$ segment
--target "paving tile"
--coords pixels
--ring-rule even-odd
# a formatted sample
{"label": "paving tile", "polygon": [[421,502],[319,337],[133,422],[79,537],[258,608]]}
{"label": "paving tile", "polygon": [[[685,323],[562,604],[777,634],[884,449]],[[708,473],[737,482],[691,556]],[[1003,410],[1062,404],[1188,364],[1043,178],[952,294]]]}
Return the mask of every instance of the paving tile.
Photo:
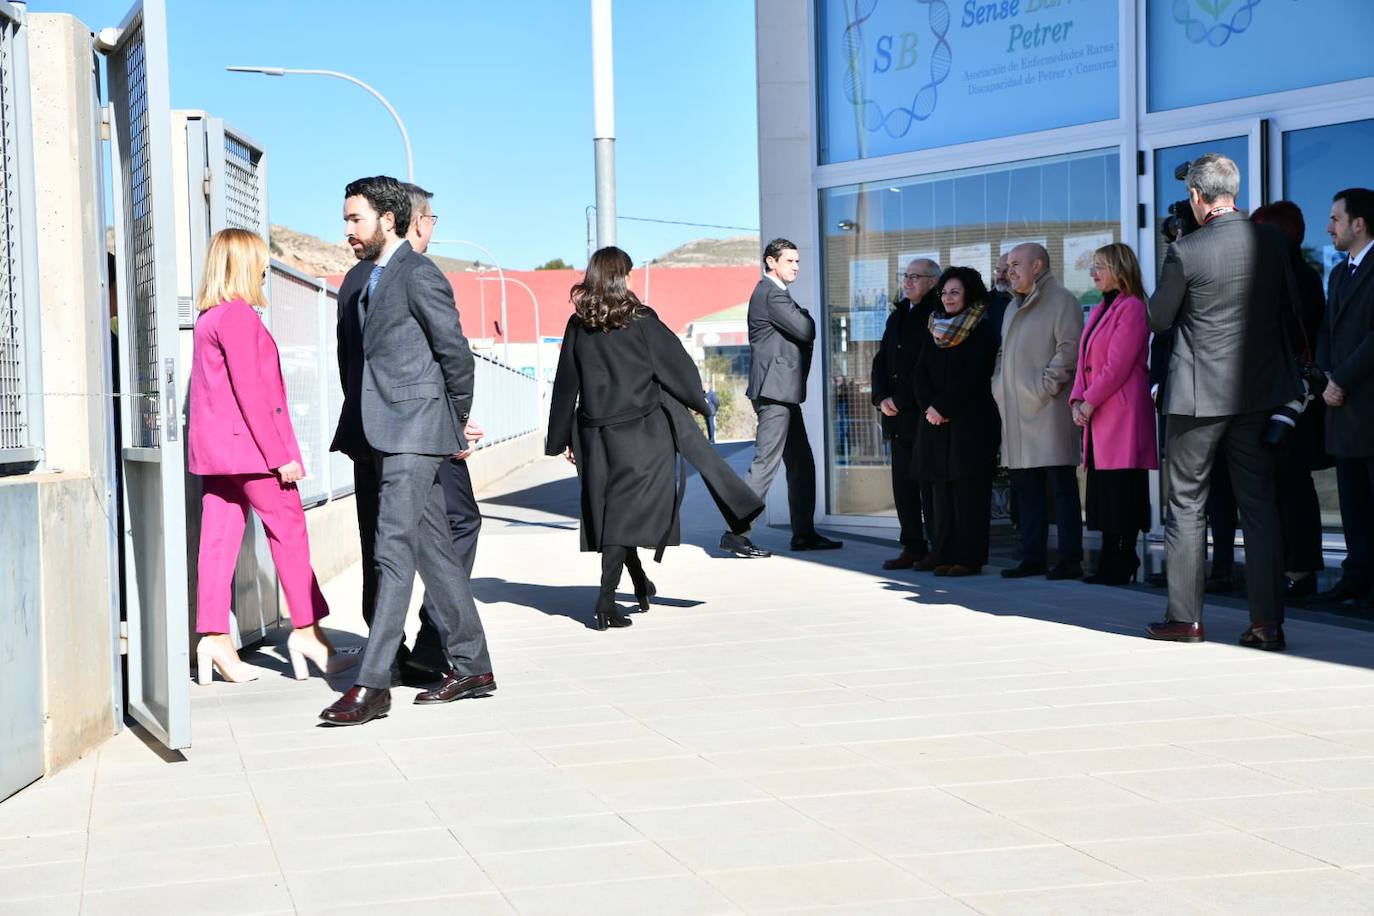
{"label": "paving tile", "polygon": [[193,913],[197,916],[240,916],[244,914],[294,913],[294,905],[283,880],[253,877],[167,885],[85,894],[81,904],[81,916],[127,916],[131,913],[157,912],[162,913]]}
{"label": "paving tile", "polygon": [[[1291,794],[1233,798],[1196,800],[1188,804],[1188,810],[1246,831],[1348,824],[1374,824],[1374,806],[1363,804],[1337,793],[1298,792]],[[1367,799],[1374,804],[1374,793]]]}
{"label": "paving tile", "polygon": [[751,774],[747,776],[748,782],[775,797],[786,798],[846,794],[869,791],[887,791],[928,785],[929,781],[919,776],[872,764],[861,764],[854,766]]}
{"label": "paving tile", "polygon": [[469,855],[477,856],[642,841],[645,837],[626,821],[614,814],[589,815],[531,820],[476,823],[465,823],[451,828],[453,834]]}
{"label": "paving tile", "polygon": [[323,838],[338,834],[355,835],[400,831],[442,826],[440,819],[426,802],[410,801],[384,805],[357,807],[344,803],[332,809],[314,809],[307,811],[270,811],[263,818],[274,842],[278,841]]}
{"label": "paving tile", "polygon": [[932,819],[903,819],[887,818],[858,821],[842,821],[834,824],[833,830],[885,857],[1022,847],[1053,844],[1053,840],[1040,833],[1000,816],[973,809],[970,814]]}
{"label": "paving tile", "polygon": [[1374,755],[1333,760],[1315,760],[1260,763],[1254,765],[1254,769],[1297,784],[1317,789],[1357,789],[1374,788]]}
{"label": "paving tile", "polygon": [[872,852],[837,833],[818,826],[773,833],[739,833],[659,839],[658,843],[671,855],[694,872],[703,873],[736,869],[764,868],[872,858]]}
{"label": "paving tile", "polygon": [[708,755],[705,760],[724,772],[741,775],[790,771],[821,770],[861,764],[866,762],[862,750],[833,746],[806,746],[746,751],[725,752]]}
{"label": "paving tile", "polygon": [[1258,831],[1258,835],[1269,841],[1312,857],[1329,864],[1344,868],[1363,867],[1374,867],[1374,823],[1346,824],[1266,830]]}
{"label": "paving tile", "polygon": [[354,865],[348,868],[288,874],[287,879],[295,906],[302,910],[328,910],[339,906],[378,903],[393,903],[404,900],[489,893],[496,892],[491,882],[471,859],[467,857],[380,865]]}
{"label": "paving tile", "polygon": [[595,789],[595,794],[609,807],[620,812],[659,808],[720,804],[768,799],[769,795],[742,779],[724,776],[704,778],[647,782],[623,786]]}
{"label": "paving tile", "polygon": [[648,842],[640,841],[607,845],[571,847],[498,854],[478,854],[475,859],[490,880],[503,890],[569,884],[583,884],[687,874],[688,870],[658,846]]}
{"label": "paving tile", "polygon": [[1352,873],[1332,868],[1323,868],[1318,870],[1277,874],[1262,874],[1170,882],[1170,888],[1207,907],[1209,911],[1234,916],[1291,916],[1295,914],[1320,914],[1324,916],[1366,916],[1374,911],[1374,882]]}
{"label": "paving tile", "polygon": [[1142,801],[1142,796],[1111,784],[1098,777],[1072,776],[1004,782],[952,786],[945,789],[951,794],[985,810],[1003,814],[1027,810],[1070,807],[1074,808],[1118,804],[1132,804]]}
{"label": "paving tile", "polygon": [[90,858],[86,861],[83,888],[86,894],[143,887],[202,882],[209,875],[222,880],[260,876],[280,879],[281,872],[271,844],[264,842],[211,848],[171,849],[160,851],[155,855],[139,854],[113,854]]}
{"label": "paving tile", "polygon": [[952,898],[926,898],[913,899],[865,904],[844,904],[836,906],[793,908],[769,911],[777,916],[910,916],[915,913],[921,916],[969,916],[977,912],[970,906]]}
{"label": "paving tile", "polygon": [[876,859],[825,863],[786,867],[718,872],[710,874],[706,879],[747,912],[825,905],[855,907],[881,902],[914,901],[943,896],[940,892],[911,874],[887,862]]}
{"label": "paving tile", "polygon": [[487,893],[426,899],[404,900],[365,904],[357,906],[340,906],[332,904],[321,908],[300,908],[296,910],[297,916],[512,916],[516,912],[503,895],[496,893]]}
{"label": "paving tile", "polygon": [[1300,790],[1303,786],[1237,765],[1141,772],[1111,773],[1102,774],[1099,778],[1145,797],[1164,802],[1178,802],[1198,799],[1276,795]]}
{"label": "paving tile", "polygon": [[1072,848],[1056,845],[897,857],[894,861],[933,886],[953,896],[1084,885],[1108,884],[1133,881],[1134,877]]}
{"label": "paving tile", "polygon": [[876,820],[890,820],[900,822],[913,822],[962,817],[981,812],[978,807],[943,790],[935,788],[918,788],[895,791],[874,792],[789,799],[788,804],[797,810],[818,821],[829,825]]}
{"label": "paving tile", "polygon": [[610,881],[602,883],[514,889],[505,894],[522,916],[641,916],[651,913],[655,916],[719,916],[741,913],[741,909],[703,879],[695,876],[670,876],[635,880]]}
{"label": "paving tile", "polygon": [[1146,881],[1211,876],[1237,875],[1308,869],[1324,867],[1324,863],[1247,834],[1231,832],[1165,837],[1076,843],[1077,849]]}
{"label": "paving tile", "polygon": [[493,822],[533,820],[605,813],[610,809],[599,799],[584,789],[569,789],[556,791],[508,792],[484,794],[465,792],[432,800],[429,805],[441,822],[451,826]]}
{"label": "paving tile", "polygon": [[1142,802],[1137,804],[1096,806],[1081,808],[1058,808],[1014,812],[1008,815],[1011,820],[1055,840],[1072,845],[1087,842],[1120,839],[1175,836],[1203,833],[1227,832],[1230,828],[1195,812],[1191,806],[1184,807]]}
{"label": "paving tile", "polygon": [[84,863],[80,859],[64,861],[0,868],[0,901],[17,901],[40,897],[52,896],[67,888],[80,887]]}
{"label": "paving tile", "polygon": [[1157,883],[1134,882],[1128,884],[977,895],[964,898],[964,902],[986,916],[1129,916],[1213,916],[1215,911],[1189,899],[1172,887]]}
{"label": "paving tile", "polygon": [[94,859],[142,854],[155,855],[171,850],[206,848],[264,843],[268,841],[268,833],[260,817],[255,814],[237,814],[229,816],[160,823],[151,825],[135,824],[107,827],[91,834],[88,856]]}
{"label": "paving tile", "polygon": [[81,908],[81,895],[77,893],[67,893],[59,895],[12,901],[0,900],[0,916],[79,916]]}
{"label": "paving tile", "polygon": [[619,816],[649,838],[660,842],[673,838],[727,835],[733,833],[759,833],[810,829],[816,822],[794,808],[775,800],[630,811]]}
{"label": "paving tile", "polygon": [[0,838],[0,869],[13,867],[68,862],[85,860],[87,840],[85,832],[72,832],[18,837]]}
{"label": "paving tile", "polygon": [[289,875],[301,873],[394,863],[398,864],[465,857],[467,853],[450,831],[442,826],[361,835],[339,832],[323,837],[302,837],[274,838],[272,846],[283,871]]}

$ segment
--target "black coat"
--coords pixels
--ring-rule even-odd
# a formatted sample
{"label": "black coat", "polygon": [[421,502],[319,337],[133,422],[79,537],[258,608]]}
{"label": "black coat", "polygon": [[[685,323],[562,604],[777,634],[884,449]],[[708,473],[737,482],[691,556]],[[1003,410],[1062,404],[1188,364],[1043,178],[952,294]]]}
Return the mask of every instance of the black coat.
{"label": "black coat", "polygon": [[908,299],[899,299],[888,317],[881,342],[872,364],[871,377],[872,402],[875,407],[891,396],[898,409],[898,416],[892,417],[880,413],[881,427],[884,438],[898,437],[910,441],[916,436],[921,410],[916,401],[911,379],[924,339],[929,337],[927,326],[930,314],[938,299],[933,292],[912,307]]}
{"label": "black coat", "polygon": [[705,416],[708,409],[698,371],[680,342],[650,309],[643,308],[627,327],[604,332],[587,329],[575,315],[568,321],[552,393],[545,453],[555,456],[572,444],[581,486],[582,550],[599,551],[604,546],[651,546],[659,548],[680,543],[678,514],[685,469],[676,474],[678,453],[698,470],[732,529],[740,532],[763,508],[763,504],[720,458],[693,420],[687,408]]}
{"label": "black coat", "polygon": [[1365,255],[1358,271],[1351,277],[1344,263],[1332,269],[1327,298],[1326,320],[1319,338],[1317,366],[1328,371],[1346,393],[1345,404],[1326,413],[1326,446],[1329,453],[1338,458],[1374,457],[1374,278],[1374,251]]}
{"label": "black coat", "polygon": [[757,285],[750,298],[747,315],[748,338],[751,346],[751,364],[746,396],[752,401],[761,398],[781,403],[798,404],[805,402],[807,378],[811,362],[816,331],[813,317],[793,300],[789,292],[781,288],[768,277],[764,277]]}
{"label": "black coat", "polygon": [[[999,343],[997,330],[985,315],[965,341],[952,348],[937,348],[929,332],[925,335],[918,363],[912,377],[916,401],[923,406],[914,449],[912,474],[922,480],[941,481],[991,477],[996,468],[1001,432],[1000,416],[990,389]],[[937,426],[926,421],[923,414],[925,406],[933,407],[950,422]]]}
{"label": "black coat", "polygon": [[[1278,456],[1280,470],[1317,470],[1331,467],[1333,463],[1325,448],[1325,421],[1327,410],[1324,401],[1319,396],[1310,401],[1298,420],[1291,443]],[[1305,345],[1314,351],[1307,354],[1314,359],[1325,317],[1325,297],[1319,273],[1301,257],[1300,251],[1293,251],[1292,264],[1298,298],[1298,317],[1301,321],[1303,335],[1294,342],[1295,349],[1301,351]]]}

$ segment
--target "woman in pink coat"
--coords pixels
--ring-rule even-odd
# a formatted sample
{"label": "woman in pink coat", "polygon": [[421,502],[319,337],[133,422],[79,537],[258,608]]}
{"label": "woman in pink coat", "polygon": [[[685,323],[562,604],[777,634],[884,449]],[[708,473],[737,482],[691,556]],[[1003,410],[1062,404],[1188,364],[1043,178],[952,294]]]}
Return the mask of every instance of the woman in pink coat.
{"label": "woman in pink coat", "polygon": [[231,228],[214,234],[208,250],[198,300],[189,395],[188,468],[203,479],[202,513],[198,563],[197,614],[197,662],[199,683],[208,685],[216,668],[227,682],[255,680],[259,669],[240,660],[229,633],[232,581],[250,506],[262,520],[294,628],[287,641],[296,679],[306,677],[306,658],[328,673],[347,667],[347,660],[337,657],[318,622],[330,612],[311,567],[306,524],[296,482],[305,477],[300,450],[292,427],[276,343],[253,308],[267,306],[262,290],[269,262],[268,246],[255,233]]}
{"label": "woman in pink coat", "polygon": [[1083,331],[1075,380],[1070,397],[1074,422],[1083,429],[1083,454],[1087,473],[1086,528],[1102,532],[1102,548],[1096,574],[1085,579],[1088,583],[1118,585],[1134,580],[1140,563],[1135,546],[1140,533],[1151,528],[1147,470],[1158,468],[1154,409],[1150,398],[1147,363],[1149,336],[1140,267],[1133,250],[1125,243],[1113,243],[1095,251],[1091,275],[1103,298],[1090,315]]}

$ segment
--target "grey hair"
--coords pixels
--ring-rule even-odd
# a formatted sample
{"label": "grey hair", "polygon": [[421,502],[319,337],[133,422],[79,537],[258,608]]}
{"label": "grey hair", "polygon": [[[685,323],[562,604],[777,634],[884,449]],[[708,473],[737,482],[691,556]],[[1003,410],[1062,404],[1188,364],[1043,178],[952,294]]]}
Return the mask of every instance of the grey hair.
{"label": "grey hair", "polygon": [[1190,164],[1185,179],[1188,188],[1197,190],[1203,202],[1210,204],[1222,198],[1234,199],[1240,191],[1241,181],[1239,168],[1233,160],[1219,153],[1208,153],[1196,159]]}
{"label": "grey hair", "polygon": [[402,186],[410,196],[411,210],[413,216],[421,213],[426,207],[430,199],[434,196],[433,192],[427,190],[413,183],[407,182],[402,182]]}

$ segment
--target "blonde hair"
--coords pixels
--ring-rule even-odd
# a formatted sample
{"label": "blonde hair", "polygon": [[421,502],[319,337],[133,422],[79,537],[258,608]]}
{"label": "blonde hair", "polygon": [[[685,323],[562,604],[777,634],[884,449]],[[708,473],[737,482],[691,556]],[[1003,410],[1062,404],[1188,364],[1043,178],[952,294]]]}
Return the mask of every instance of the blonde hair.
{"label": "blonde hair", "polygon": [[269,264],[270,256],[268,247],[261,237],[251,231],[235,228],[220,230],[212,237],[205,257],[202,282],[196,300],[197,312],[204,312],[226,301],[241,300],[252,306],[264,308],[268,305],[263,290],[264,272]]}
{"label": "blonde hair", "polygon": [[1145,297],[1140,265],[1132,248],[1125,243],[1115,242],[1097,249],[1094,253],[1094,260],[1101,259],[1118,283],[1122,293],[1144,299]]}

